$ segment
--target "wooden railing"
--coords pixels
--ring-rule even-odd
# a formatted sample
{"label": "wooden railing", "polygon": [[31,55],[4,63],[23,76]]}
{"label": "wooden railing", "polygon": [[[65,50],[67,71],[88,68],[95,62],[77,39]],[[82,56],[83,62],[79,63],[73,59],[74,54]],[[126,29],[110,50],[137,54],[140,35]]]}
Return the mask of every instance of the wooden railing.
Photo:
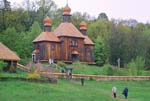
{"label": "wooden railing", "polygon": [[18,68],[24,71],[28,72],[30,69],[30,68],[25,66],[18,63],[17,64],[17,68]]}
{"label": "wooden railing", "polygon": [[[111,80],[150,80],[150,76],[107,76],[93,75],[78,74],[72,74],[72,78],[74,79],[75,78],[83,78],[87,79],[102,80],[106,80],[104,81]],[[46,74],[47,75],[52,75],[59,78],[60,77],[62,77],[67,78],[67,77],[66,73],[47,73],[41,72],[42,75]]]}

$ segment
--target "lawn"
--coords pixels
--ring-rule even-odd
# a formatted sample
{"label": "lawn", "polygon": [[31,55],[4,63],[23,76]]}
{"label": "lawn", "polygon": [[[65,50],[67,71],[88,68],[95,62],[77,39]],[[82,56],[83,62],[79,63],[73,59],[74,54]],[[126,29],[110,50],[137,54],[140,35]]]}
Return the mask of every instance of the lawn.
{"label": "lawn", "polygon": [[[149,94],[150,88],[150,81],[85,81],[85,86],[81,86],[80,81],[78,80],[74,81],[58,80],[58,83],[54,84],[48,83],[37,83],[25,81],[18,81],[11,80],[7,81],[0,81],[0,101],[149,101],[150,97],[150,92]],[[122,93],[122,91],[125,86],[127,86],[129,89],[129,96],[128,100],[125,100],[121,93]],[[118,91],[118,95],[117,99],[112,98],[111,91],[112,86],[114,86],[114,85],[117,87]]]}

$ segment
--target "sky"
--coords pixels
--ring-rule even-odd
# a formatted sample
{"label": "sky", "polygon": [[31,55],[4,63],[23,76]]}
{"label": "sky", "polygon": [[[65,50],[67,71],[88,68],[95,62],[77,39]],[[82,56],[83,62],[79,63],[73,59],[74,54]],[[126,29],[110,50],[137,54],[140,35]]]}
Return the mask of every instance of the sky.
{"label": "sky", "polygon": [[[150,0],[68,0],[68,3],[71,9],[71,13],[76,12],[78,11],[82,13],[86,12],[92,16],[93,16],[97,17],[99,13],[105,12],[110,20],[111,18],[120,19],[135,19],[139,22],[147,23],[148,21],[150,24]],[[67,0],[54,0],[58,7],[64,7],[66,4]],[[23,0],[7,0],[13,2],[15,2],[14,1],[19,3]]]}

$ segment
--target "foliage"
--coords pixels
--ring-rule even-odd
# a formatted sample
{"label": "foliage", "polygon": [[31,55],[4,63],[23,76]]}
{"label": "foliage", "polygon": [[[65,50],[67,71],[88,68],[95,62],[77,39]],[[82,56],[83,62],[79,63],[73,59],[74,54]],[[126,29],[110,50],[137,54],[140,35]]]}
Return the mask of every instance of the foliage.
{"label": "foliage", "polygon": [[60,61],[58,61],[57,64],[59,67],[65,68],[66,66],[66,64],[64,62]]}
{"label": "foliage", "polygon": [[2,61],[0,61],[0,73],[1,71],[2,73],[3,67],[7,66],[5,65],[7,64]]}
{"label": "foliage", "polygon": [[131,75],[141,75],[142,71],[143,69],[144,71],[145,63],[144,59],[145,58],[141,57],[138,56],[135,60],[131,60],[133,61],[128,64],[129,72]]}
{"label": "foliage", "polygon": [[99,14],[97,19],[100,20],[108,20],[108,15],[107,17],[106,13],[101,13]]}
{"label": "foliage", "polygon": [[[88,25],[87,33],[88,35],[92,40],[95,44],[96,57],[96,61],[98,65],[102,65],[109,62],[109,64],[113,65],[117,65],[117,59],[120,58],[121,62],[121,67],[123,67],[127,64],[129,63],[138,56],[142,56],[145,60],[145,65],[147,69],[150,69],[150,44],[149,46],[150,40],[150,25],[149,23],[145,24],[139,23],[133,26],[130,26],[124,23],[124,21],[117,20],[113,20],[109,21],[106,13],[104,12],[100,14],[99,15],[98,19],[92,18],[88,13],[86,13],[76,12],[72,14],[71,20],[74,25],[79,29],[79,25],[82,20],[86,21]],[[31,55],[33,50],[33,46],[32,42],[34,38],[38,36],[42,31],[43,25],[42,21],[47,14],[52,20],[53,24],[52,25],[52,30],[53,30],[61,23],[63,12],[63,8],[61,8],[57,9],[57,6],[53,0],[39,0],[35,1],[29,0],[24,0],[24,4],[20,6],[13,5],[13,7],[11,7],[9,2],[7,3],[6,4],[7,0],[4,0],[6,5],[5,6],[0,8],[0,41],[2,42],[8,47],[12,50],[16,52],[23,60],[21,62],[25,63],[27,58],[31,58]],[[102,43],[101,46],[97,44]],[[101,20],[97,20],[99,19],[103,19]]]}
{"label": "foliage", "polygon": [[87,66],[86,64],[79,62],[81,61],[77,61],[73,63],[73,68],[80,68],[80,69],[79,73],[84,74],[85,72],[85,70]]}
{"label": "foliage", "polygon": [[36,79],[40,78],[40,74],[38,72],[36,68],[33,73],[29,73],[28,72],[27,77],[29,80]]}
{"label": "foliage", "polygon": [[113,67],[109,64],[105,64],[103,67],[103,71],[105,75],[109,75],[109,76],[113,75],[115,71],[114,71]]}
{"label": "foliage", "polygon": [[126,40],[125,42],[126,38],[126,33],[128,32],[121,29],[126,29],[126,26],[120,25],[117,26],[112,29],[112,32],[108,38],[107,41],[109,49],[109,54],[110,52],[109,56],[109,60],[110,64],[115,65],[117,65],[117,61],[120,57],[121,63],[120,61],[121,66],[123,66],[125,57],[126,50],[125,52],[126,46]]}
{"label": "foliage", "polygon": [[101,66],[106,63],[107,55],[106,57],[107,53],[106,49],[103,39],[101,37],[97,37],[96,41],[95,42],[95,47],[94,52],[96,64]]}

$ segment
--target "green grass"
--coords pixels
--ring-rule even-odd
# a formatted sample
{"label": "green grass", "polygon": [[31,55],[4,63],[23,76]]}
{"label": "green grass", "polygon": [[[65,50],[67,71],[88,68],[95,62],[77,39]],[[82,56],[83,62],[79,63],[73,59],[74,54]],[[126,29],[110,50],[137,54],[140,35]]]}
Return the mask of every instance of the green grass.
{"label": "green grass", "polygon": [[[10,80],[12,81],[0,81],[0,101],[126,101],[128,100],[125,100],[121,93],[122,93],[123,88],[127,86],[129,89],[129,96],[128,101],[145,101],[149,101],[150,97],[150,92],[149,94],[150,88],[150,81],[85,81],[85,86],[81,86],[80,81],[71,81],[59,80],[57,84],[45,83],[37,83],[21,81],[16,81]],[[112,98],[111,91],[112,86],[116,85],[114,86],[116,86],[118,90],[117,95],[118,95],[117,99]]]}
{"label": "green grass", "polygon": [[20,70],[17,70],[16,73],[3,72],[0,72],[0,77],[15,77],[26,78],[27,77],[27,73]]}
{"label": "green grass", "polygon": [[[108,69],[107,67],[110,65],[105,65],[102,67],[88,65],[82,64],[79,64],[75,65],[69,65],[75,68],[73,68],[73,73],[77,74],[81,74],[96,75],[108,75]],[[109,72],[113,73],[112,74],[112,75],[119,76],[128,76],[132,74],[128,72],[130,71],[126,68],[122,68],[112,67],[114,68],[110,71]],[[139,76],[150,76],[150,71],[142,71],[142,74]]]}
{"label": "green grass", "polygon": [[93,66],[87,65],[82,68],[83,67],[77,67],[73,68],[73,73],[78,74],[85,74],[98,75],[104,75],[103,70],[103,68],[97,66]]}

